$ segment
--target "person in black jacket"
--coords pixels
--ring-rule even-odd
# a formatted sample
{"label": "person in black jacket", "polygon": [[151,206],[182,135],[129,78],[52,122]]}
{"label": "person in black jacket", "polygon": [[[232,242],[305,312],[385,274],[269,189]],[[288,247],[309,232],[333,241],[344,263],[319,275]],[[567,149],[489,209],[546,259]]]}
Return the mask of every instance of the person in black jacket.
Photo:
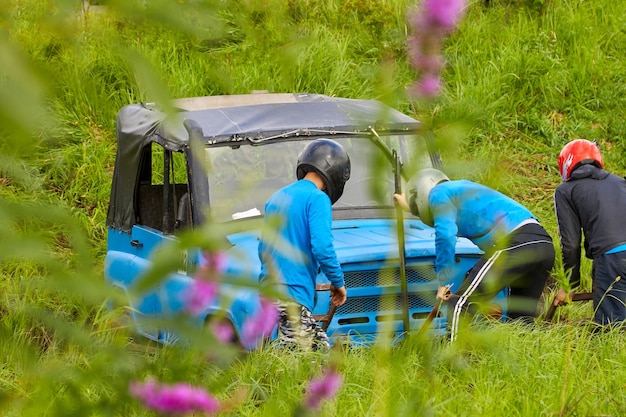
{"label": "person in black jacket", "polygon": [[[554,200],[561,245],[563,265],[566,272],[570,274],[571,290],[575,289],[580,283],[581,241],[584,233],[584,245],[586,256],[593,260],[592,269],[592,295],[594,311],[594,322],[603,325],[618,324],[626,319],[626,179],[605,171],[601,153],[596,144],[585,139],[578,139],[570,142],[563,147],[558,158],[559,171],[563,182],[555,189]],[[560,305],[566,304],[569,297],[562,287],[558,292],[556,298]]]}

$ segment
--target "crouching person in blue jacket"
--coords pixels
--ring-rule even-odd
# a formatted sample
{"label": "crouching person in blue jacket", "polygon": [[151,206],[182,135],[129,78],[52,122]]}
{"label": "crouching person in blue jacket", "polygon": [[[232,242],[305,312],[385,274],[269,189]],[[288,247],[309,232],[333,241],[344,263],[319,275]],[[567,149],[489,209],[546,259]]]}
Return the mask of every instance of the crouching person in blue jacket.
{"label": "crouching person in blue jacket", "polygon": [[414,188],[410,190],[408,203],[404,194],[398,194],[394,196],[400,205],[417,216],[426,224],[435,228],[436,259],[435,270],[440,283],[450,283],[452,268],[455,261],[456,236],[468,238],[485,253],[464,278],[460,288],[452,288],[452,292],[446,292],[444,286],[437,295],[447,301],[447,324],[452,342],[457,338],[461,317],[467,313],[474,314],[487,310],[487,303],[506,287],[510,288],[507,312],[507,320],[519,319],[530,322],[537,316],[537,304],[554,264],[555,252],[552,239],[533,214],[521,204],[499,192],[483,185],[466,180],[451,180],[441,171],[434,169],[425,169],[418,172],[415,177]]}
{"label": "crouching person in blue jacket", "polygon": [[260,281],[275,284],[285,290],[288,301],[277,302],[279,313],[278,340],[280,346],[290,348],[325,351],[329,349],[329,340],[327,334],[318,324],[312,314],[315,302],[316,276],[320,269],[331,282],[331,301],[336,307],[344,304],[347,298],[343,273],[335,253],[332,231],[332,206],[343,194],[344,186],[350,175],[351,166],[348,154],[339,143],[326,139],[317,139],[308,144],[299,155],[296,167],[297,181],[275,192],[266,203],[264,215],[265,226],[258,248],[261,265]]}

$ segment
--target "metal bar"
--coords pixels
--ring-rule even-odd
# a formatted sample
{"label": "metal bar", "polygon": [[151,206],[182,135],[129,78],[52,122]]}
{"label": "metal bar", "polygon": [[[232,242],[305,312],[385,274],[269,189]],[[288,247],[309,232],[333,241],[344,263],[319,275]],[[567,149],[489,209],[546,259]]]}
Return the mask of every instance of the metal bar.
{"label": "metal bar", "polygon": [[327,330],[338,307],[331,303],[330,307],[327,314],[321,317],[320,322],[321,320],[322,324],[321,328],[325,331]]}
{"label": "metal bar", "polygon": [[[328,312],[325,314],[318,314],[313,316],[316,321],[322,323],[321,328],[325,331],[327,330],[337,309],[337,307],[331,301]],[[331,283],[325,284],[316,284],[316,291],[331,291]]]}
{"label": "metal bar", "polygon": [[[394,203],[396,208],[398,248],[400,261],[400,281],[403,312],[403,328],[405,332],[410,332],[410,326],[408,288],[406,270],[405,241],[403,209],[395,200]],[[391,156],[394,172],[394,179],[395,193],[399,195],[402,191],[401,181],[403,177],[402,166],[400,159],[395,149],[390,150],[382,140],[374,128],[370,127],[369,129],[373,136],[369,138],[387,157]]]}
{"label": "metal bar", "polygon": [[[403,208],[395,201],[397,220],[397,228],[398,248],[400,263],[400,281],[403,312],[403,324],[405,333],[410,331],[409,303],[408,294],[408,287],[406,271],[405,242],[405,236],[403,214]],[[394,171],[395,193],[399,195],[402,191],[401,182],[401,164],[397,153],[394,149],[392,153],[394,160]]]}
{"label": "metal bar", "polygon": [[169,204],[170,194],[169,190],[170,180],[170,161],[172,156],[172,152],[164,148],[164,169],[163,173],[164,177],[163,184],[163,215],[162,220],[163,224],[162,229],[164,234],[172,232],[169,229],[169,220],[170,216],[169,209]]}
{"label": "metal bar", "polygon": [[443,302],[443,300],[438,298],[434,306],[431,310],[428,315],[425,319],[417,334],[419,335],[417,336],[422,336],[429,329],[430,325],[437,315],[439,310],[440,309]]}

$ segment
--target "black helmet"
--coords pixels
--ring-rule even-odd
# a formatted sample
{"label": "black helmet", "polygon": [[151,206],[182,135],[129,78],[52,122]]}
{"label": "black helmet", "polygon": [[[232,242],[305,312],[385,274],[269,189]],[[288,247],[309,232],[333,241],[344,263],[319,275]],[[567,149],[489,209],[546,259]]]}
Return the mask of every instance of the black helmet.
{"label": "black helmet", "polygon": [[345,183],[350,177],[351,164],[348,154],[340,144],[332,140],[326,139],[317,139],[307,144],[298,157],[296,172],[297,179],[300,180],[310,171],[315,171],[321,176],[325,184],[325,191],[333,204],[340,198],[343,193]]}

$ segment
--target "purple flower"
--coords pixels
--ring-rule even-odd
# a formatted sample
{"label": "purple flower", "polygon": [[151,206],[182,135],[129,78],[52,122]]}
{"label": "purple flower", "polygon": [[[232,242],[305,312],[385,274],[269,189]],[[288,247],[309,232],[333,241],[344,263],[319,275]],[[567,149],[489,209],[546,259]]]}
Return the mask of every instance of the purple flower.
{"label": "purple flower", "polygon": [[261,298],[261,307],[257,314],[247,319],[242,326],[242,343],[246,346],[256,345],[257,340],[268,337],[272,332],[278,320],[279,316],[278,310],[275,304],[267,299]]}
{"label": "purple flower", "polygon": [[194,282],[188,287],[183,296],[187,311],[192,314],[199,314],[210,305],[217,295],[219,291],[219,285],[220,273],[225,269],[226,255],[222,252],[203,252],[200,261],[199,269],[194,277]]}
{"label": "purple flower", "polygon": [[313,379],[310,383],[305,403],[308,408],[313,409],[317,409],[319,406],[322,400],[329,399],[335,396],[342,385],[343,381],[342,375],[331,369],[319,378],[317,379]]}
{"label": "purple flower", "polygon": [[198,314],[208,307],[218,294],[219,288],[218,282],[196,278],[193,282],[187,289],[184,294],[184,300],[186,304],[186,310],[192,314]]}
{"label": "purple flower", "polygon": [[436,96],[440,93],[441,85],[441,78],[437,75],[424,75],[414,86],[412,91],[413,95],[424,98],[432,98]]}
{"label": "purple flower", "polygon": [[211,324],[211,329],[213,334],[218,341],[224,344],[229,343],[233,341],[234,335],[234,331],[232,326],[229,322],[221,321],[216,321]]}
{"label": "purple flower", "polygon": [[455,29],[459,22],[465,10],[466,4],[466,0],[425,0],[422,6],[425,14],[425,18],[430,22],[441,27],[445,30],[450,31]]}
{"label": "purple flower", "polygon": [[414,12],[409,14],[409,21],[412,31],[412,35],[407,42],[407,53],[410,64],[420,73],[418,81],[411,88],[410,95],[428,99],[438,96],[441,91],[441,72],[446,64],[441,52],[446,35],[455,30],[465,11],[467,0],[425,0]]}
{"label": "purple flower", "polygon": [[206,270],[216,272],[223,272],[225,268],[226,264],[226,256],[224,252],[203,252],[200,265],[201,267],[201,271]]}
{"label": "purple flower", "polygon": [[418,49],[412,50],[409,43],[409,59],[412,66],[420,71],[424,73],[431,74],[439,74],[442,70],[445,64],[445,60],[439,53],[427,54]]}
{"label": "purple flower", "polygon": [[206,413],[218,413],[220,406],[219,401],[203,389],[193,387],[187,384],[181,383],[170,385],[160,384],[153,380],[149,380],[143,383],[135,381],[131,382],[129,388],[130,395],[140,400],[146,408],[165,414],[187,414],[196,411],[202,411]]}

